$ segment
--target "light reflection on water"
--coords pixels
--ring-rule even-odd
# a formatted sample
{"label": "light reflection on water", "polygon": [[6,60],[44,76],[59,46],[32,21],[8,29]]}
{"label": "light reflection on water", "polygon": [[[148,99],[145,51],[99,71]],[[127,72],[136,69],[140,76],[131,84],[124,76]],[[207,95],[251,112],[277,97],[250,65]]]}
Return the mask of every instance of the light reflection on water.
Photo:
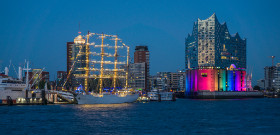
{"label": "light reflection on water", "polygon": [[82,110],[87,109],[85,110],[90,109],[94,109],[98,108],[107,109],[122,108],[132,107],[134,105],[131,103],[126,103],[122,104],[88,104],[82,105],[78,105],[75,107]]}
{"label": "light reflection on water", "polygon": [[112,118],[119,119],[128,117],[126,113],[122,113],[122,111],[130,110],[133,106],[133,104],[129,103],[130,104],[127,103],[123,104],[101,104],[83,105],[77,105],[76,104],[75,109],[77,109],[75,115],[80,119],[87,119],[87,121],[83,124],[87,125],[91,125],[93,121],[98,125],[106,126],[106,123],[111,123],[113,124],[114,122]]}

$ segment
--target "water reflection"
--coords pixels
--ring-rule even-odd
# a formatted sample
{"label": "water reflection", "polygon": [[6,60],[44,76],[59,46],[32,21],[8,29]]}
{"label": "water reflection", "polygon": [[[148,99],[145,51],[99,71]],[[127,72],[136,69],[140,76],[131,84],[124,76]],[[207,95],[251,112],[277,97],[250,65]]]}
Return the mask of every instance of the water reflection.
{"label": "water reflection", "polygon": [[226,101],[239,100],[249,100],[254,98],[239,98],[241,99],[235,98],[237,99],[192,99],[190,100],[204,101]]}
{"label": "water reflection", "polygon": [[[96,128],[97,124],[100,128],[108,128],[112,125],[114,125],[118,124],[119,120],[125,120],[129,119],[129,114],[127,113],[135,107],[135,104],[131,103],[125,103],[123,104],[95,104],[81,105],[77,105],[71,106],[74,108],[72,108],[74,112],[75,121],[83,121],[83,125],[90,128]],[[105,131],[107,130],[102,129]]]}
{"label": "water reflection", "polygon": [[117,109],[125,108],[129,108],[133,106],[133,104],[131,103],[124,103],[122,104],[92,104],[80,105],[76,105],[75,107],[81,110],[86,110],[84,111],[95,109],[115,109],[119,108]]}
{"label": "water reflection", "polygon": [[100,117],[106,118],[111,117],[120,117],[121,112],[126,112],[124,111],[130,110],[133,108],[134,104],[132,103],[126,103],[122,104],[94,104],[80,105],[76,105],[72,108],[74,109],[76,113],[74,114],[80,117],[95,118],[95,116]]}

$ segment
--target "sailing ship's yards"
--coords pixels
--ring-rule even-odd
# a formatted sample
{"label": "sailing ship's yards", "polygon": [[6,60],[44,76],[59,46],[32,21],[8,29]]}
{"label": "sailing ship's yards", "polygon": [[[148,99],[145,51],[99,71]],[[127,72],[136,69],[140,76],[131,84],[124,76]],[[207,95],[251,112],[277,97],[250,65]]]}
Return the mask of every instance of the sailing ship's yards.
{"label": "sailing ship's yards", "polygon": [[[70,70],[67,77],[66,81],[63,86],[64,86],[72,75],[76,78],[80,78],[84,79],[84,88],[85,92],[77,95],[77,100],[79,104],[87,104],[104,103],[108,104],[112,103],[116,103],[133,102],[138,98],[138,94],[128,88],[128,75],[129,53],[129,47],[116,35],[101,34],[97,33],[92,33],[88,32],[85,36],[80,35],[76,37],[74,41],[75,45],[79,48],[78,54],[76,55]],[[89,79],[98,79],[98,84],[96,89],[99,89],[98,93],[93,93],[95,92],[89,90]],[[113,90],[112,94],[109,88],[109,92],[103,92],[104,88],[104,79],[112,79]],[[117,89],[117,79],[125,79],[125,89]],[[77,66],[76,64],[80,62],[79,57],[82,57],[85,56],[85,63],[84,67],[80,64]],[[119,49],[123,49],[126,48],[126,54],[120,55]],[[105,49],[110,49],[114,50],[114,53],[106,52]],[[114,41],[114,45],[104,44],[111,41]],[[126,62],[119,59],[122,57],[126,57]],[[113,65],[113,68],[111,68],[105,65]],[[107,60],[110,58],[114,58],[113,61]],[[99,53],[97,48],[101,48]],[[75,72],[80,72],[80,74],[75,74]],[[124,65],[122,69],[119,66]],[[93,40],[95,42],[89,42]],[[85,74],[81,74],[82,71]],[[99,57],[100,61],[98,59]]]}

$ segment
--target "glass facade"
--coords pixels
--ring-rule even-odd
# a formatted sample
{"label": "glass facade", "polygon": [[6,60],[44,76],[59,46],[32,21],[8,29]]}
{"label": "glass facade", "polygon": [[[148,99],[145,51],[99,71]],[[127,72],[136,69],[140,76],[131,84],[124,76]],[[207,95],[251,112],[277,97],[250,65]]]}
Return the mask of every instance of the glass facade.
{"label": "glass facade", "polygon": [[230,35],[226,23],[220,24],[215,14],[214,14],[205,20],[198,19],[198,21],[194,23],[192,35],[189,34],[185,41],[185,69],[192,68],[210,66],[224,68],[228,67],[232,64],[236,65],[236,68],[242,69],[246,69],[246,39],[241,39],[238,33],[234,35]]}
{"label": "glass facade", "polygon": [[264,70],[265,68],[265,74],[264,85],[264,89],[271,90],[280,90],[280,63],[276,64],[276,66],[265,67]]}
{"label": "glass facade", "polygon": [[135,63],[129,64],[129,76],[128,83],[129,87],[139,90],[144,90],[146,87],[146,63],[144,62],[140,63]]}

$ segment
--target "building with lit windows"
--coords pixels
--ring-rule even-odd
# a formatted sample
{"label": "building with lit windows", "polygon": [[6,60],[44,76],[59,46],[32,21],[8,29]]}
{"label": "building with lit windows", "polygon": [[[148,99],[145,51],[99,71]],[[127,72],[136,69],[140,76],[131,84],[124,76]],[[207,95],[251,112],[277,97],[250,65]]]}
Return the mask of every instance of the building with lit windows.
{"label": "building with lit windows", "polygon": [[261,87],[260,88],[260,90],[264,90],[265,88],[265,80],[263,79],[259,79],[261,80],[257,80],[257,86]]}
{"label": "building with lit windows", "polygon": [[140,91],[145,90],[146,90],[147,82],[146,83],[147,78],[145,77],[147,77],[146,73],[147,68],[146,67],[146,63],[144,62],[140,63],[133,63],[129,64],[129,68],[128,69],[129,73],[128,78],[128,86],[135,89]]}
{"label": "building with lit windows", "polygon": [[67,72],[63,71],[57,71],[56,87],[56,90],[61,90],[64,88],[62,88],[67,78]]}
{"label": "building with lit windows", "polygon": [[185,91],[185,72],[180,71],[178,72],[157,72],[157,74],[155,76],[151,77],[152,88],[156,89],[160,91]]}
{"label": "building with lit windows", "polygon": [[274,66],[268,66],[264,68],[265,72],[264,78],[265,76],[264,83],[264,89],[272,91],[280,91],[280,63],[279,63]]}
{"label": "building with lit windows", "polygon": [[[84,79],[75,76],[83,76],[85,73],[85,71],[77,71],[76,68],[82,68],[86,67],[86,56],[84,55],[85,51],[85,39],[80,35],[78,35],[74,40],[74,42],[67,42],[67,75],[71,72],[70,78],[69,78],[68,82],[69,82],[67,86],[74,88],[78,87],[82,84],[84,84]],[[75,63],[73,67],[74,60],[75,62]],[[78,57],[77,54],[80,54]],[[70,69],[73,68],[72,70]]]}
{"label": "building with lit windows", "polygon": [[192,34],[188,34],[187,38],[185,40],[185,68],[188,69],[188,63],[191,68],[207,66],[224,68],[229,67],[232,63],[238,68],[246,69],[246,39],[241,38],[238,33],[231,35],[228,30],[226,23],[220,24],[214,12],[214,14],[208,18],[204,20],[199,19],[194,24]]}
{"label": "building with lit windows", "polygon": [[134,54],[134,63],[145,63],[145,81],[144,79],[145,83],[145,91],[149,91],[150,89],[149,79],[150,73],[150,53],[148,49],[148,46],[136,46]]}

